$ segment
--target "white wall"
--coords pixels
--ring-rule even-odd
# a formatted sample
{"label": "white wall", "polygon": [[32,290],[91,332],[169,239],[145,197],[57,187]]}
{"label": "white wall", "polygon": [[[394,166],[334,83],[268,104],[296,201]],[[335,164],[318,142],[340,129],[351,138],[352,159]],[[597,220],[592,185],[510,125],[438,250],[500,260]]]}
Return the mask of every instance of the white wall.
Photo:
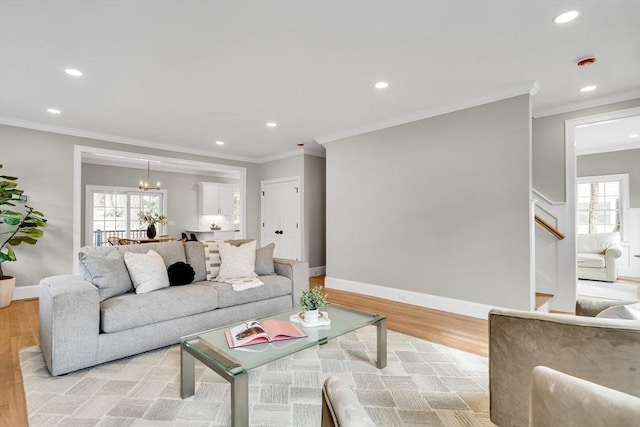
{"label": "white wall", "polygon": [[531,170],[531,123],[529,94],[325,144],[327,151],[327,268],[328,282],[348,287],[362,284],[409,291],[407,295],[419,297],[423,294],[463,301],[528,310],[531,306],[531,221],[530,206]]}

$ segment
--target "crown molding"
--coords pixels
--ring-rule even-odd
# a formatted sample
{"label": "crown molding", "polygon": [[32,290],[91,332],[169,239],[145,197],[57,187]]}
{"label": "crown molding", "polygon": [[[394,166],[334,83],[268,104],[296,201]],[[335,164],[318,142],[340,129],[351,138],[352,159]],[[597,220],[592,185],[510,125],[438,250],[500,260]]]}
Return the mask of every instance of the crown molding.
{"label": "crown molding", "polygon": [[66,127],[57,126],[38,122],[27,121],[4,116],[0,116],[0,124],[13,126],[48,132],[85,138],[89,139],[106,141],[134,146],[157,149],[222,159],[252,163],[258,163],[261,161],[256,158],[231,155],[212,151],[192,149],[176,145],[156,142],[90,131]]}
{"label": "crown molding", "polygon": [[558,114],[566,113],[583,109],[597,107],[608,104],[640,98],[640,88],[636,88],[632,90],[622,93],[594,98],[578,102],[565,104],[548,108],[538,109],[533,111],[533,118],[537,119]]}
{"label": "crown molding", "polygon": [[394,118],[373,123],[360,127],[316,138],[315,141],[323,145],[327,143],[367,133],[437,116],[498,101],[525,94],[535,94],[539,88],[538,82],[532,82],[528,84],[502,92],[491,96],[483,97],[443,106],[435,109],[425,110]]}
{"label": "crown molding", "polygon": [[311,148],[305,147],[271,156],[266,157],[261,159],[259,163],[265,163],[269,162],[298,156],[303,155],[310,155],[318,157],[326,157],[326,150],[322,149],[322,146],[316,148]]}

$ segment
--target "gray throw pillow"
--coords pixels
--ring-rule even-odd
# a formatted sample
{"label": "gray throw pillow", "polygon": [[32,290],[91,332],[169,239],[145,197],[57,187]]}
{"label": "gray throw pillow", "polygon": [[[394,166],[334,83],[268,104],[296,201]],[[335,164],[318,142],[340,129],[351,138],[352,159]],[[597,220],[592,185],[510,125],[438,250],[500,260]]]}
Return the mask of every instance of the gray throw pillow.
{"label": "gray throw pillow", "polygon": [[83,252],[79,253],[80,269],[84,278],[98,288],[99,294],[99,300],[103,301],[109,298],[132,291],[132,282],[127,269],[125,265],[123,255],[117,251],[113,251],[105,256],[90,255]]}
{"label": "gray throw pillow", "polygon": [[271,275],[275,274],[275,271],[273,259],[273,254],[275,246],[275,243],[271,243],[256,250],[255,272],[258,276]]}

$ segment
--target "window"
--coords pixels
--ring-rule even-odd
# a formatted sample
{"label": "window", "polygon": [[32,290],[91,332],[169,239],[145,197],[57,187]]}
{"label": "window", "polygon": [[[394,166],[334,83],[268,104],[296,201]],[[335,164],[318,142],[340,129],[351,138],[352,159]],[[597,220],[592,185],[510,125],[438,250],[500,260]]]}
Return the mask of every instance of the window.
{"label": "window", "polygon": [[146,227],[140,224],[138,218],[138,211],[149,211],[164,214],[164,207],[165,191],[144,191],[94,186],[87,186],[87,217],[86,222],[88,233],[85,241],[85,245],[102,246],[108,245],[108,237],[129,238],[146,238]]}
{"label": "window", "polygon": [[627,197],[628,187],[628,175],[607,175],[609,176],[585,177],[578,178],[577,199],[577,234],[585,234],[624,231],[624,222],[625,210],[628,203]]}

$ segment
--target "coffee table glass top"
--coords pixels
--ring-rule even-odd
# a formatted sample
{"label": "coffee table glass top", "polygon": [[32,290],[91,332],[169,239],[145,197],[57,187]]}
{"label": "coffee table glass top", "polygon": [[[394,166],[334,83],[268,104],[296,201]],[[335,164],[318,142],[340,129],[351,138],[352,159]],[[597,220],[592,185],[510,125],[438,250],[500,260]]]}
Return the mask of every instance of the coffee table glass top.
{"label": "coffee table glass top", "polygon": [[[243,374],[247,371],[319,344],[324,344],[329,340],[369,325],[373,325],[386,317],[384,316],[371,314],[340,306],[329,304],[321,311],[327,311],[331,324],[326,326],[310,327],[298,326],[306,333],[307,337],[257,344],[233,349],[229,348],[224,333],[231,327],[243,322],[241,322],[206,331],[181,338],[181,342],[191,350],[196,352],[212,363],[220,367],[232,376]],[[301,309],[297,308],[274,315],[264,317],[256,320],[274,319],[289,320],[291,315],[298,313]]]}

